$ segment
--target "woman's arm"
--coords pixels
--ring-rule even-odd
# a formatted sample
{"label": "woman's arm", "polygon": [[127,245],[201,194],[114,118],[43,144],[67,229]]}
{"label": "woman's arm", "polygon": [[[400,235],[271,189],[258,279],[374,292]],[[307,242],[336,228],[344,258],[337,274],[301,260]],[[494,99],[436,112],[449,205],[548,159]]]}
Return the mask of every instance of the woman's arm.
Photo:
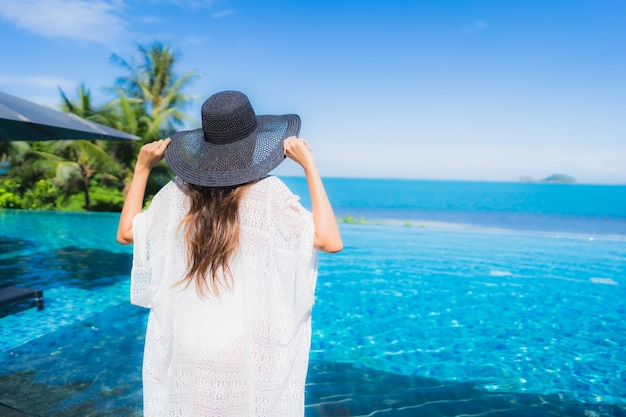
{"label": "woman's arm", "polygon": [[118,226],[117,237],[117,242],[124,244],[132,244],[133,240],[132,222],[134,218],[142,209],[146,186],[151,169],[159,162],[163,159],[165,150],[170,142],[169,138],[149,143],[143,146],[140,151],[136,163],[133,177],[122,210]]}
{"label": "woman's arm", "polygon": [[326,193],[323,183],[319,174],[310,148],[305,140],[294,137],[289,137],[284,142],[284,149],[285,155],[292,159],[303,167],[311,199],[312,208],[315,230],[314,245],[317,249],[325,252],[334,253],[342,250],[343,245],[337,222],[331,205]]}

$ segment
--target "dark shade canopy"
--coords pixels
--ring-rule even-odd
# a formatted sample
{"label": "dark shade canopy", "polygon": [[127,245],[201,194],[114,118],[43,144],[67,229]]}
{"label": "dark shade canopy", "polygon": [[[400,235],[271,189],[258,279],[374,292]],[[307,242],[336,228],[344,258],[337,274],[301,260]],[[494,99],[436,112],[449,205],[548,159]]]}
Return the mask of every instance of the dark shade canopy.
{"label": "dark shade canopy", "polygon": [[92,140],[96,139],[113,140],[139,140],[139,137],[93,122],[83,119],[71,113],[66,113],[49,108],[0,92],[0,141],[30,141],[83,139]]}

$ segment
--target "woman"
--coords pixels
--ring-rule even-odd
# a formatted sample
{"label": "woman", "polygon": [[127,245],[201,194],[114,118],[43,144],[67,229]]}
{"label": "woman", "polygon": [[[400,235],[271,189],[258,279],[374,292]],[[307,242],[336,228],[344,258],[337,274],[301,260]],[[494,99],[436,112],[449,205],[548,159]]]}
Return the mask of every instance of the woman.
{"label": "woman", "polygon": [[[202,106],[202,128],[177,133],[166,139],[144,145],[139,153],[132,182],[120,218],[117,239],[122,244],[134,243],[131,279],[131,303],[150,309],[144,353],[143,378],[145,416],[295,416],[304,414],[304,390],[311,336],[311,316],[317,272],[316,251],[337,252],[343,248],[336,220],[307,142],[299,138],[300,120],[297,115],[256,116],[245,94],[225,90],[212,96]],[[311,196],[312,213],[307,211],[280,180],[267,174],[284,160],[286,155],[302,166]],[[154,198],[149,208],[141,213],[146,184],[150,169],[164,157],[176,176]]]}

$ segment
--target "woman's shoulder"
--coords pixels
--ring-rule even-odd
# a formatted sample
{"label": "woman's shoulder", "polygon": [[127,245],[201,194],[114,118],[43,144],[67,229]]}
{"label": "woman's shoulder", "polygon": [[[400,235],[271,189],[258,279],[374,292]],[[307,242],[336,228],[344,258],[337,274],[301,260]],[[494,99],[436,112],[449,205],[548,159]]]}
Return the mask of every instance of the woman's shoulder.
{"label": "woman's shoulder", "polygon": [[273,176],[267,176],[258,181],[252,185],[252,189],[262,192],[267,193],[287,193],[291,194],[291,192],[284,182],[277,177]]}
{"label": "woman's shoulder", "polygon": [[159,197],[161,198],[165,196],[170,196],[174,194],[180,194],[184,193],[184,189],[186,185],[183,181],[179,180],[178,177],[174,177],[173,179],[168,182],[155,194],[155,198]]}
{"label": "woman's shoulder", "polygon": [[176,177],[167,183],[156,193],[152,199],[150,206],[155,205],[163,205],[168,206],[184,200],[186,183]]}
{"label": "woman's shoulder", "polygon": [[248,200],[253,201],[270,201],[274,207],[281,209],[288,205],[299,205],[300,197],[292,192],[288,186],[279,178],[274,176],[267,176],[253,184],[246,194]]}

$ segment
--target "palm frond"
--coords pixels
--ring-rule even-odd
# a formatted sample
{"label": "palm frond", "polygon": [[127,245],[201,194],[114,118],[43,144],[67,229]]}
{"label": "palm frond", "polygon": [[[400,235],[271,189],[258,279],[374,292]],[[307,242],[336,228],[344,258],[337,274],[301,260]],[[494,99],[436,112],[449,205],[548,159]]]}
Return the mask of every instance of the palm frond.
{"label": "palm frond", "polygon": [[72,188],[76,188],[76,185],[80,184],[82,177],[81,169],[77,163],[69,161],[62,161],[57,163],[55,167],[55,172],[54,183],[60,188],[66,190]]}

